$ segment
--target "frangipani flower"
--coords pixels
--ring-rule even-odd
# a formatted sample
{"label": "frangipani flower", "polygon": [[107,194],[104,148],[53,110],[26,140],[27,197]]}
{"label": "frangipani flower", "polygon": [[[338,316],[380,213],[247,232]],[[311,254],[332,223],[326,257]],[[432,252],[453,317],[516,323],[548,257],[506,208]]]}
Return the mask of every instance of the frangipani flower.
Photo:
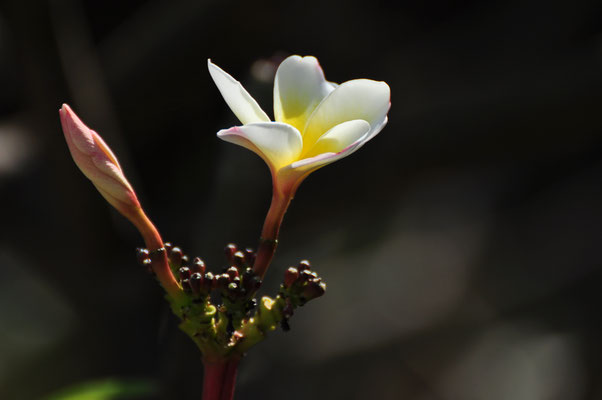
{"label": "frangipani flower", "polygon": [[339,85],[326,81],[322,70],[316,58],[295,56],[283,60],[276,73],[274,88],[274,110],[275,122],[271,120],[239,82],[209,60],[208,65],[210,74],[228,105],[243,125],[219,131],[217,137],[242,146],[258,154],[266,163],[271,170],[275,191],[287,196],[292,196],[303,179],[317,169],[351,154],[380,132],[387,122],[387,114],[390,107],[390,89],[386,83],[365,79],[352,80]]}

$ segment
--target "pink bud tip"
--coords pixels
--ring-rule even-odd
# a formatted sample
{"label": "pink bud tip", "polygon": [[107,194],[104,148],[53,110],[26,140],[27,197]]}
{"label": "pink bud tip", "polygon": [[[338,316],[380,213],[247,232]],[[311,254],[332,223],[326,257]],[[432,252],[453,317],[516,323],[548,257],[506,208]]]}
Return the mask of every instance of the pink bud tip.
{"label": "pink bud tip", "polygon": [[86,126],[67,104],[63,104],[59,112],[65,138],[74,161],[87,178],[91,180],[94,185],[107,201],[122,213],[127,214],[134,208],[141,207],[131,186],[125,177],[117,159],[103,140],[97,133]]}

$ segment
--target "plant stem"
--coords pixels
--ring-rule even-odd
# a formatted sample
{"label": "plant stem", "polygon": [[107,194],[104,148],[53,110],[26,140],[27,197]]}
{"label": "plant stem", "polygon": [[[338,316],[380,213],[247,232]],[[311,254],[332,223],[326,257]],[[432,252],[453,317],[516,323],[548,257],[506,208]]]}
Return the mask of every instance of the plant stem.
{"label": "plant stem", "polygon": [[278,241],[278,236],[281,224],[285,213],[292,199],[291,195],[280,192],[274,187],[271,204],[264,223],[253,269],[256,274],[263,278],[270,264],[276,249]]}
{"label": "plant stem", "polygon": [[163,241],[157,229],[141,208],[136,208],[131,213],[125,214],[136,227],[142,236],[149,251],[153,252],[163,248],[163,250],[151,258],[152,262],[151,266],[157,278],[164,289],[172,298],[177,300],[182,297],[183,293],[174,276],[170,268]]}
{"label": "plant stem", "polygon": [[202,400],[232,400],[234,394],[237,371],[240,359],[236,357],[231,358],[215,360],[204,359],[204,369],[203,392]]}

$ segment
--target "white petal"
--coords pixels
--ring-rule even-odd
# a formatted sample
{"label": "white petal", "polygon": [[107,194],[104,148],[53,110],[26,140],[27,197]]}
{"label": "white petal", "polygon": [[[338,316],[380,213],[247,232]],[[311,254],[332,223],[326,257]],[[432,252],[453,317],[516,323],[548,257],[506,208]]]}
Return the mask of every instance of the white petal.
{"label": "white petal", "polygon": [[299,158],[302,147],[302,141],[300,133],[297,129],[292,126],[282,123],[272,122],[262,123],[255,123],[219,131],[217,135],[222,139],[229,142],[237,144],[253,151],[265,160],[268,166],[275,171],[286,165],[290,164]]}
{"label": "white petal", "polygon": [[257,103],[237,80],[235,79],[209,60],[208,65],[209,72],[224,99],[233,112],[242,123],[246,124],[258,122],[268,122],[270,119]]}
{"label": "white petal", "polygon": [[326,81],[322,70],[316,58],[311,56],[305,57],[295,55],[287,58],[280,65],[276,73],[274,87],[274,113],[276,121],[287,123],[294,126],[301,131],[305,126],[308,118],[317,106],[335,87],[332,83]]}
{"label": "white petal", "polygon": [[357,141],[337,153],[333,152],[323,153],[313,157],[303,159],[292,163],[279,170],[277,180],[282,189],[294,193],[301,182],[311,173],[324,166],[334,162],[351,154],[357,149],[361,147],[362,141]]}
{"label": "white petal", "polygon": [[319,138],[315,144],[307,153],[303,154],[303,158],[310,158],[325,153],[338,153],[350,145],[366,136],[371,128],[369,123],[363,120],[353,120],[351,121],[347,121],[337,125],[329,130]]}
{"label": "white petal", "polygon": [[345,121],[361,119],[366,121],[371,125],[371,129],[375,130],[382,126],[390,106],[390,88],[386,83],[365,79],[358,79],[342,83],[322,101],[310,117],[303,133],[304,148],[305,152],[317,141],[319,137],[333,127]]}

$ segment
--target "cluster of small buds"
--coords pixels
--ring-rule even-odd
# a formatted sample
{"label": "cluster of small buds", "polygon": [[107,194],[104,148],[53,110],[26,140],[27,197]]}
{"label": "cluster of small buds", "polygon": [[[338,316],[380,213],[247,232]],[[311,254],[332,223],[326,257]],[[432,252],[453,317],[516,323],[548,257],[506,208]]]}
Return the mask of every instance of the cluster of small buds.
{"label": "cluster of small buds", "polygon": [[293,314],[294,308],[305,305],[309,301],[323,295],[326,290],[326,285],[321,279],[316,272],[312,271],[309,261],[303,260],[295,267],[291,267],[286,270],[283,283],[280,289],[280,296],[285,300],[286,304],[283,310],[283,318],[281,322],[281,327],[287,332],[290,328],[288,321]]}
{"label": "cluster of small buds", "polygon": [[235,244],[228,244],[225,248],[225,253],[228,264],[223,269],[222,273],[215,275],[207,269],[203,260],[197,257],[192,260],[185,254],[180,247],[175,246],[170,243],[165,243],[164,248],[151,252],[147,249],[141,248],[135,249],[138,263],[150,269],[151,259],[155,252],[166,251],[171,269],[183,290],[197,298],[206,297],[214,289],[220,292],[223,297],[233,302],[250,299],[260,287],[262,282],[260,277],[253,272],[252,268],[256,254],[254,250],[249,248],[240,251]]}
{"label": "cluster of small buds", "polygon": [[171,269],[183,292],[187,294],[185,300],[172,304],[174,311],[182,320],[180,327],[192,337],[202,347],[215,342],[224,346],[224,352],[233,351],[242,354],[250,347],[264,338],[266,334],[280,326],[286,331],[290,330],[289,321],[295,309],[324,294],[326,286],[316,272],[312,271],[310,263],[304,259],[296,266],[287,269],[278,294],[274,299],[265,296],[258,302],[254,297],[263,282],[253,269],[256,253],[251,248],[240,249],[234,244],[228,244],[224,250],[226,262],[220,274],[210,272],[203,261],[198,257],[191,260],[180,248],[169,243],[165,243],[163,248],[152,251],[142,248],[136,250],[138,262],[150,269],[153,258],[159,255],[167,257]]}
{"label": "cluster of small buds", "polygon": [[223,297],[227,298],[231,301],[247,300],[252,297],[262,284],[261,278],[253,271],[252,267],[255,260],[256,254],[253,249],[247,248],[243,250],[239,250],[235,244],[230,243],[225,247],[224,251],[226,258],[228,264],[224,268],[222,274],[216,276],[216,289],[220,290]]}

